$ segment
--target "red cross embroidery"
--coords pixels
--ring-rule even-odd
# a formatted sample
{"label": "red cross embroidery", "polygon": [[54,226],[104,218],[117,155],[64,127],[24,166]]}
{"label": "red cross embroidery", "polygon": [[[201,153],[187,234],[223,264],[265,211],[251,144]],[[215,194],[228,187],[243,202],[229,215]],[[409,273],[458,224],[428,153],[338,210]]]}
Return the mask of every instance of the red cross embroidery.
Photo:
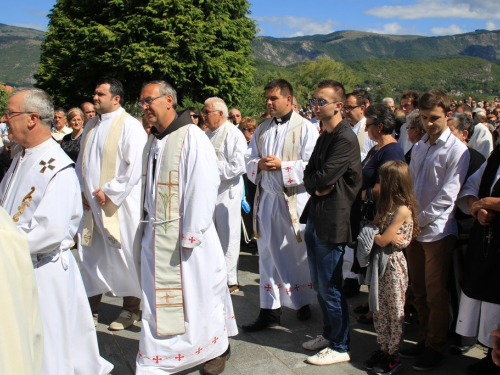
{"label": "red cross embroidery", "polygon": [[282,287],[282,284],[279,284],[277,288],[278,288],[279,291]]}
{"label": "red cross embroidery", "polygon": [[179,355],[174,358],[177,359],[179,361],[180,361],[185,357],[181,354],[177,354]]}
{"label": "red cross embroidery", "polygon": [[140,351],[140,349],[138,353],[140,359],[141,358],[142,360],[143,356],[143,355]]}
{"label": "red cross embroidery", "polygon": [[252,176],[256,175],[255,174],[255,171],[252,171]]}
{"label": "red cross embroidery", "polygon": [[289,167],[287,167],[284,169],[288,172],[290,172],[290,171],[292,168],[288,166]]}
{"label": "red cross embroidery", "polygon": [[294,182],[294,180],[290,178],[286,181],[290,184]]}
{"label": "red cross embroidery", "polygon": [[198,241],[192,236],[193,237],[189,238],[189,241],[192,243],[196,241]]}
{"label": "red cross embroidery", "polygon": [[212,341],[213,344],[216,344],[218,339],[220,339],[218,337],[214,337],[214,339]]}
{"label": "red cross embroidery", "polygon": [[311,289],[313,289],[313,287],[312,283],[309,283],[307,286]]}
{"label": "red cross embroidery", "polygon": [[157,364],[163,359],[157,355],[154,359],[153,357],[152,360],[156,362]]}
{"label": "red cross embroidery", "polygon": [[166,304],[170,304],[170,300],[169,302],[170,297],[177,297],[174,295],[170,295],[167,293],[165,293],[165,297],[164,297],[166,301]]}
{"label": "red cross embroidery", "polygon": [[199,347],[197,351],[194,353],[199,354],[200,354],[203,349],[204,348]]}
{"label": "red cross embroidery", "polygon": [[294,287],[295,290],[298,291],[300,287],[297,283]]}
{"label": "red cross embroidery", "polygon": [[271,289],[272,289],[270,285],[268,284],[263,288],[265,288],[268,293]]}
{"label": "red cross embroidery", "polygon": [[288,288],[285,289],[287,295],[290,295],[291,294],[291,290]]}

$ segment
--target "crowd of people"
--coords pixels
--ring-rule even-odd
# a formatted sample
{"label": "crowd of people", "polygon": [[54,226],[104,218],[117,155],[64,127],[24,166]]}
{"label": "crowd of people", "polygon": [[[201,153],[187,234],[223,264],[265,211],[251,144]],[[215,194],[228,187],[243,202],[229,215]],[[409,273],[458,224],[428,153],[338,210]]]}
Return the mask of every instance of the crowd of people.
{"label": "crowd of people", "polygon": [[[6,321],[0,336],[0,367],[1,374],[18,374],[21,362],[24,374],[109,374],[114,366],[99,355],[96,331],[102,294],[124,298],[120,315],[109,325],[109,330],[124,330],[143,319],[135,374],[172,374],[201,365],[201,374],[220,374],[231,354],[229,337],[239,334],[230,294],[239,293],[238,270],[241,237],[259,250],[260,308],[255,320],[238,325],[248,333],[279,325],[283,306],[295,310],[298,321],[311,319],[311,304],[319,304],[323,323],[320,334],[302,345],[312,353],[305,361],[320,366],[350,361],[350,329],[347,298],[359,292],[360,284],[369,285],[368,301],[355,309],[361,323],[374,324],[380,349],[368,356],[363,365],[375,374],[392,374],[402,369],[401,358],[414,358],[413,370],[429,371],[443,364],[449,331],[457,332],[451,352],[462,355],[478,342],[489,349],[485,358],[467,367],[469,374],[500,374],[500,291],[495,281],[500,259],[500,189],[499,100],[481,103],[470,98],[453,102],[440,90],[403,92],[397,108],[393,97],[373,104],[367,91],[360,89],[347,93],[342,83],[332,80],[320,81],[307,105],[299,107],[291,83],[279,78],[264,86],[267,111],[259,120],[228,107],[221,97],[206,98],[202,108],[178,109],[176,89],[163,80],[144,83],[137,104],[144,114],[138,120],[124,110],[124,86],[115,78],[103,77],[97,82],[92,101],[67,110],[54,107],[49,95],[39,88],[20,88],[11,93],[2,121],[2,154],[8,169],[0,182],[0,242],[5,254],[0,263]],[[402,348],[405,320],[419,321],[419,342]]]}

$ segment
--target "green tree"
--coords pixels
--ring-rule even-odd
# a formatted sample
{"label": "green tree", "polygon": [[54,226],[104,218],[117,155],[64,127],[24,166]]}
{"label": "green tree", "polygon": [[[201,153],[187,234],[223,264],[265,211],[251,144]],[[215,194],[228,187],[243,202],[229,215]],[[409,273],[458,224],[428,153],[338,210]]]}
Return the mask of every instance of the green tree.
{"label": "green tree", "polygon": [[6,109],[8,101],[9,95],[4,85],[0,83],[0,115],[3,115]]}
{"label": "green tree", "polygon": [[294,88],[295,95],[300,103],[306,103],[308,98],[312,98],[313,95],[318,83],[323,80],[329,79],[335,80],[343,84],[347,92],[354,88],[356,78],[350,68],[343,63],[334,60],[327,57],[323,57],[313,61],[309,61],[302,64],[298,64],[296,74],[291,76],[291,82]]}
{"label": "green tree", "polygon": [[58,0],[49,16],[49,26],[46,38],[42,46],[39,70],[36,75],[37,85],[50,93],[58,105],[74,105],[89,99],[93,92],[97,78],[104,75],[113,76],[123,82],[129,102],[135,101],[139,94],[143,82],[156,79],[164,79],[173,84],[177,90],[181,101],[185,98],[201,102],[207,97],[217,95],[232,104],[237,104],[239,98],[243,97],[252,83],[251,42],[255,34],[255,22],[248,18],[249,4],[247,0],[152,0],[148,1],[124,0]]}

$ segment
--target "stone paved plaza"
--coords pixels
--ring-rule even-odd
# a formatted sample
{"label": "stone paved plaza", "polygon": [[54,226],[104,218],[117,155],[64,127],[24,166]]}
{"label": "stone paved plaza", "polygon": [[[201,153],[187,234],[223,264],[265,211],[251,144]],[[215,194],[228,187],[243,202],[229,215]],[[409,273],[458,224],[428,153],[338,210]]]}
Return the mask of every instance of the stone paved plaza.
{"label": "stone paved plaza", "polygon": [[[305,358],[312,354],[302,348],[301,344],[321,333],[321,313],[318,305],[312,305],[312,318],[305,322],[297,321],[295,311],[284,308],[281,320],[282,326],[250,334],[241,332],[230,340],[232,354],[223,374],[230,375],[283,375],[298,374],[302,375],[325,374],[368,374],[361,364],[378,348],[373,326],[360,324],[356,320],[359,315],[352,312],[353,308],[362,303],[367,296],[367,290],[364,286],[361,293],[355,297],[348,299],[351,327],[351,362],[327,366],[316,366],[305,363]],[[105,297],[101,306],[97,331],[101,355],[115,365],[112,375],[130,375],[135,373],[135,360],[138,349],[141,322],[130,329],[119,332],[112,332],[107,329],[108,324],[120,313],[121,299]],[[252,255],[247,247],[242,247],[239,276],[240,292],[233,294],[232,298],[238,326],[249,323],[255,319],[259,310],[259,292],[258,255]],[[465,367],[484,356],[484,348],[477,346],[464,356],[454,356],[447,354],[444,363],[437,369],[427,372],[429,375],[448,374],[466,374]],[[405,343],[414,343],[417,338],[418,326],[406,325]],[[412,368],[413,360],[403,360],[404,369],[397,374],[417,374]],[[181,374],[199,374],[199,368],[195,368]]]}

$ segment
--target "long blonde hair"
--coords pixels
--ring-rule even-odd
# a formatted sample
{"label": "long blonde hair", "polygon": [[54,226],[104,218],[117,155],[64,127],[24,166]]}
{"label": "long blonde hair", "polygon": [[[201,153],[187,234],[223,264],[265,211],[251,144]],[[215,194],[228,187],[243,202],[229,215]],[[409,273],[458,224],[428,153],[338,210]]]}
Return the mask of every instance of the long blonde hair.
{"label": "long blonde hair", "polygon": [[383,232],[388,213],[393,212],[396,208],[399,201],[411,210],[413,222],[413,229],[412,238],[418,237],[420,230],[417,217],[417,202],[413,190],[413,185],[408,166],[405,162],[397,160],[398,161],[389,161],[382,165],[380,169],[380,195],[377,204],[377,211],[379,214],[379,225]]}

